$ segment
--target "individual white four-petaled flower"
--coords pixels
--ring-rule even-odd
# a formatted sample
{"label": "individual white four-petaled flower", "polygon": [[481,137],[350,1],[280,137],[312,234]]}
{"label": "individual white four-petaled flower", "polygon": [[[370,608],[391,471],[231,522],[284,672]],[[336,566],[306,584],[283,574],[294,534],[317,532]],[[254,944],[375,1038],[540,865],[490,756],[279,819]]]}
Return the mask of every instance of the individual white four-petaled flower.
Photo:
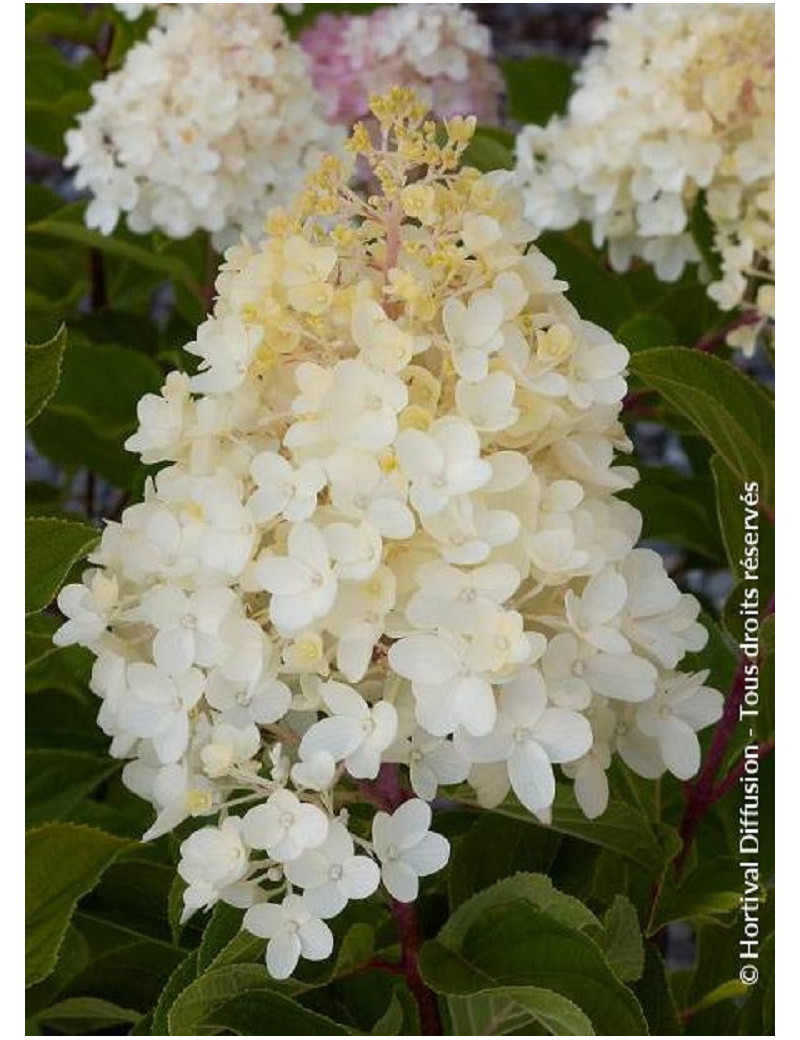
{"label": "individual white four-petaled flower", "polygon": [[375,852],[381,863],[381,878],[389,893],[400,902],[412,902],[417,898],[420,877],[427,876],[441,869],[449,859],[450,845],[445,837],[429,830],[432,817],[430,806],[419,799],[411,799],[403,804],[391,814],[379,810],[373,818],[372,833]]}
{"label": "individual white four-petaled flower", "polygon": [[369,856],[355,854],[353,841],[345,825],[338,821],[331,821],[326,842],[314,849],[305,851],[300,857],[286,864],[285,874],[290,883],[304,889],[303,899],[310,912],[319,918],[326,919],[336,916],[343,910],[349,900],[366,898],[377,889],[380,879],[380,870]]}
{"label": "individual white four-petaled flower", "polygon": [[253,849],[265,849],[271,857],[282,862],[287,862],[298,857],[304,850],[318,846],[325,840],[328,829],[328,819],[324,812],[316,806],[301,801],[290,790],[282,789],[270,795],[266,802],[248,810],[243,819],[243,835]]}
{"label": "individual white four-petaled flower", "polygon": [[492,732],[484,737],[475,737],[466,732],[457,734],[456,745],[464,756],[477,763],[506,762],[511,786],[520,801],[533,813],[539,813],[551,806],[555,796],[555,780],[552,764],[574,761],[587,752],[592,744],[592,730],[584,716],[574,711],[549,706],[542,677],[537,669],[529,669],[501,689],[497,722]]}
{"label": "individual white four-petaled flower", "polygon": [[300,631],[329,611],[335,599],[337,586],[325,540],[318,528],[309,523],[297,523],[289,532],[286,556],[268,555],[259,559],[255,566],[255,577],[267,591],[271,592],[270,615],[277,628],[288,633]]}
{"label": "individual white four-petaled flower", "polygon": [[258,487],[248,501],[248,507],[256,520],[263,523],[280,515],[291,521],[297,522],[309,519],[316,508],[318,494],[325,484],[325,472],[318,463],[312,462],[305,463],[296,469],[282,456],[274,452],[263,452],[255,457],[251,464],[251,472]]}
{"label": "individual white four-petaled flower", "polygon": [[387,701],[380,701],[371,707],[357,691],[345,684],[331,681],[320,685],[320,695],[330,713],[329,717],[312,724],[301,739],[299,751],[302,760],[309,759],[319,752],[327,752],[337,761],[343,760],[349,775],[358,778],[373,778],[377,776],[384,752],[394,740],[397,727],[397,714],[394,706]]}
{"label": "individual white four-petaled flower", "polygon": [[289,978],[301,957],[314,961],[324,960],[331,954],[333,947],[333,936],[328,925],[311,913],[303,899],[296,895],[288,895],[281,904],[259,903],[249,908],[244,915],[243,928],[261,938],[267,939],[266,960],[267,967],[273,978],[280,980]]}
{"label": "individual white four-petaled flower", "polygon": [[180,845],[181,859],[177,871],[188,885],[184,895],[184,911],[181,920],[186,920],[195,910],[208,907],[221,898],[236,905],[246,905],[252,898],[252,887],[242,882],[248,868],[248,851],[242,836],[242,820],[236,817],[228,817],[218,826],[203,827],[192,834]]}

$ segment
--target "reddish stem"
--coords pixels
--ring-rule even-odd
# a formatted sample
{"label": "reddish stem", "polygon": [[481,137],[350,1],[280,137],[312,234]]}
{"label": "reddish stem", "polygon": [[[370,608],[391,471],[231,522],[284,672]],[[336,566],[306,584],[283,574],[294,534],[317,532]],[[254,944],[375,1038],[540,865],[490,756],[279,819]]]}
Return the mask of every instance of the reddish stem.
{"label": "reddish stem", "polygon": [[[722,799],[736,784],[745,772],[745,762],[743,758],[734,766],[716,787],[714,790],[714,800],[717,801]],[[759,745],[756,756],[759,761],[774,751],[775,745],[774,738],[771,738]]]}
{"label": "reddish stem", "polygon": [[715,800],[714,782],[724,759],[739,720],[739,712],[745,695],[745,667],[747,660],[743,655],[738,661],[731,688],[724,704],[723,713],[717,725],[705,760],[698,776],[694,782],[686,785],[687,799],[679,830],[683,845],[675,865],[676,874],[679,878],[685,866],[698,825],[710,806]]}
{"label": "reddish stem", "polygon": [[697,342],[695,349],[704,352],[711,352],[724,343],[729,333],[739,328],[758,323],[762,320],[762,316],[755,310],[751,310],[742,313],[725,327],[710,334]]}
{"label": "reddish stem", "polygon": [[[405,977],[408,987],[416,999],[419,1010],[422,1035],[444,1035],[436,994],[425,985],[419,970],[419,953],[423,940],[414,903],[402,903],[391,897],[390,906],[401,946],[401,959],[399,967],[382,960],[373,961],[373,966],[389,971],[399,972]],[[410,797],[411,793],[402,785],[398,766],[384,762],[375,781],[359,783],[359,790],[372,802],[391,813]]]}
{"label": "reddish stem", "polygon": [[359,971],[368,970],[381,970],[392,974],[401,975],[405,974],[404,969],[401,965],[379,957],[374,957]]}
{"label": "reddish stem", "polygon": [[[675,862],[676,875],[679,879],[685,867],[698,826],[711,805],[715,804],[736,782],[737,776],[729,783],[730,774],[717,785],[715,781],[729,750],[730,745],[740,719],[740,711],[745,697],[745,668],[749,659],[743,655],[738,660],[730,691],[724,703],[723,712],[714,732],[711,743],[699,774],[693,783],[685,785],[687,797],[683,816],[679,828],[679,834],[682,840],[682,849]],[[768,604],[766,615],[774,614],[774,597]]]}
{"label": "reddish stem", "polygon": [[654,396],[657,391],[647,388],[629,392],[624,398],[622,408],[623,413],[637,412],[639,418],[648,419],[655,416],[655,407],[647,401]]}
{"label": "reddish stem", "polygon": [[401,964],[407,983],[417,1002],[419,1010],[422,1035],[444,1035],[436,996],[425,984],[419,971],[419,953],[422,942],[417,913],[413,903],[402,903],[392,898],[391,908],[401,945]]}

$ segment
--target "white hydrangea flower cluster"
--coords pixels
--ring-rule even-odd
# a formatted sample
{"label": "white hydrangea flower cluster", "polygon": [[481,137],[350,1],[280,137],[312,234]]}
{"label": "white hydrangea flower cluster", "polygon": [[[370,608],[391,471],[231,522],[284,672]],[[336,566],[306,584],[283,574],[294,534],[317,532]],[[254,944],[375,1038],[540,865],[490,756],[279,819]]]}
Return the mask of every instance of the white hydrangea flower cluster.
{"label": "white hydrangea flower cluster", "polygon": [[[587,816],[601,815],[608,801],[606,770],[615,751],[640,775],[690,777],[699,766],[698,730],[719,718],[722,700],[701,675],[676,672],[681,657],[706,642],[695,599],[680,592],[653,551],[634,548],[642,522],[637,511],[614,496],[635,481],[635,470],[613,463],[629,445],[619,419],[628,352],[569,305],[552,263],[535,248],[511,174],[458,168],[475,120],[450,119],[444,146],[413,92],[398,89],[373,100],[379,143],[361,123],[354,130],[347,161],[328,156],[290,211],[273,210],[265,243],[230,248],[218,278],[216,307],[186,349],[201,359],[196,374],[171,373],[160,396],[149,394],[139,404],[140,427],[127,443],[147,463],[170,463],[148,482],[144,500],[107,525],[82,584],[67,586],[58,599],[67,620],[54,640],[87,646],[97,655],[92,682],[113,755],[129,759],[122,778],[156,808],[152,838],[193,817],[215,817],[182,843],[186,914],[220,900],[247,908],[243,926],[268,940],[267,967],[281,979],[303,958],[327,957],[333,940],[326,921],[382,884],[394,900],[413,901],[421,878],[446,864],[449,843],[431,830],[430,802],[442,786],[469,782],[483,806],[496,806],[510,791],[542,821],[549,820],[560,765]],[[364,201],[346,187],[353,162],[368,162],[382,191]],[[345,808],[353,799],[378,804],[370,829]],[[396,785],[404,767],[409,787],[399,797],[383,795],[387,774]]]}
{"label": "white hydrangea flower cluster", "polygon": [[93,104],[67,134],[66,167],[76,168],[75,185],[93,195],[86,212],[87,225],[109,235],[123,213],[132,232],[145,233],[157,228],[171,237],[182,238],[201,228],[213,233],[218,248],[237,240],[241,232],[256,239],[262,235],[265,209],[288,198],[302,174],[342,140],[342,131],[327,124],[304,51],[290,40],[273,4],[161,4],[157,25],[127,53],[123,66],[92,86]]}
{"label": "white hydrangea flower cluster", "polygon": [[[713,245],[721,260],[721,276],[709,282],[708,293],[722,309],[747,308],[765,321],[774,317],[775,156],[774,152],[775,26],[772,4],[636,4],[612,9],[576,77],[577,85],[565,117],[554,117],[545,127],[525,126],[517,139],[517,169],[525,191],[527,217],[540,229],[563,229],[583,220],[590,222],[596,246],[607,242],[610,261],[616,270],[625,270],[634,256],[650,262],[661,280],[677,280],[687,263],[701,259],[688,225],[700,192],[713,229]],[[738,328],[728,342],[752,351],[759,327]]]}

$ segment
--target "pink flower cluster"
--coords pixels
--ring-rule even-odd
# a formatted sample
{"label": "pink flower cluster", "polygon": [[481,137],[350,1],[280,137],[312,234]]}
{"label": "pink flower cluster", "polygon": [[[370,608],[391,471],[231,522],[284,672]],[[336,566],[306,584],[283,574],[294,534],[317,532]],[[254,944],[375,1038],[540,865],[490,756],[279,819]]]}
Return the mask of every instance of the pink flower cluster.
{"label": "pink flower cluster", "polygon": [[475,114],[480,122],[497,121],[502,78],[491,59],[491,35],[471,11],[458,4],[409,4],[381,8],[368,16],[322,14],[300,35],[300,44],[312,60],[314,82],[327,104],[328,117],[347,126],[367,113],[369,95],[386,92],[392,86],[414,87],[429,103],[432,112],[443,118],[458,114]]}

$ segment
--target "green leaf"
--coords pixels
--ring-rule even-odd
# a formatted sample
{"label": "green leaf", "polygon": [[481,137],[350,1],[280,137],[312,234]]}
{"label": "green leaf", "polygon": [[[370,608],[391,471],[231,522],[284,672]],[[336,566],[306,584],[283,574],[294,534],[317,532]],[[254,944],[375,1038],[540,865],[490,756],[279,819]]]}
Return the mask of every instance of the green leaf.
{"label": "green leaf", "polygon": [[61,384],[51,402],[50,409],[54,415],[76,417],[91,425],[94,433],[108,439],[122,439],[134,429],[137,421],[136,408],[139,400],[147,393],[157,393],[162,383],[162,373],[157,364],[141,352],[115,346],[91,344],[81,344],[71,351],[64,368]]}
{"label": "green leaf", "polygon": [[71,985],[68,995],[97,997],[145,1013],[153,1007],[175,967],[185,957],[185,952],[167,943],[149,938],[127,928],[119,928],[110,923],[93,918],[79,909],[75,916],[75,921],[89,941],[91,954],[89,963]]}
{"label": "green leaf", "polygon": [[26,614],[36,613],[51,603],[75,563],[84,557],[100,537],[97,529],[85,523],[58,518],[34,517],[25,520],[26,539],[25,556],[26,601],[25,608]]}
{"label": "green leaf", "polygon": [[27,40],[26,45],[25,70],[26,90],[25,105],[26,143],[45,154],[61,157],[65,151],[64,136],[80,112],[90,107],[91,99],[89,90],[91,83],[102,76],[100,63],[94,54],[81,61],[70,60],[54,47],[36,40]]}
{"label": "green leaf", "polygon": [[162,382],[161,370],[153,360],[141,352],[115,346],[79,343],[68,353],[64,366],[62,381],[47,410],[31,428],[31,434],[38,449],[46,457],[68,468],[87,467],[119,487],[130,487],[137,473],[143,471],[139,460],[123,448],[124,441],[137,426],[137,403],[145,394],[158,392]]}
{"label": "green leaf", "polygon": [[474,167],[482,172],[487,172],[498,169],[513,169],[514,165],[513,148],[513,137],[510,133],[493,128],[483,127],[478,127],[462,157],[462,165]]}
{"label": "green leaf", "polygon": [[546,912],[537,909],[524,898],[485,902],[476,920],[473,904],[486,894],[482,893],[461,906],[434,941],[425,944],[421,952],[420,969],[426,983],[438,993],[450,996],[461,996],[505,986],[531,986],[559,994],[578,1007],[589,1019],[596,1035],[643,1035],[646,1031],[644,1018],[633,994],[619,982],[594,941],[588,934]]}
{"label": "green leaf", "polygon": [[168,1014],[176,999],[190,983],[195,980],[197,973],[197,951],[193,951],[182,961],[178,965],[170,976],[162,992],[159,997],[153,1013],[151,1036],[164,1036],[169,1035],[168,1026]]}
{"label": "green leaf", "polygon": [[176,998],[168,1014],[169,1035],[182,1036],[198,1035],[202,1027],[213,1020],[218,1009],[248,993],[263,990],[279,990],[288,996],[303,989],[302,985],[291,979],[279,984],[269,976],[264,964],[236,964],[211,969],[189,984]]}
{"label": "green leaf", "polygon": [[740,997],[748,992],[748,987],[738,977],[727,981],[717,986],[703,997],[698,1004],[692,1008],[692,1015],[698,1014],[722,1002]]}
{"label": "green leaf", "polygon": [[57,515],[62,513],[64,496],[63,491],[59,488],[44,481],[26,481],[25,488],[25,516],[38,516]]}
{"label": "green leaf", "polygon": [[266,941],[257,937],[246,931],[241,930],[216,954],[211,962],[212,967],[219,967],[231,964],[247,964],[263,961],[266,945]]}
{"label": "green leaf", "polygon": [[39,183],[26,183],[25,190],[25,220],[26,224],[32,223],[62,208],[64,203],[62,197],[52,190]]}
{"label": "green leaf", "polygon": [[349,926],[342,939],[334,963],[332,977],[336,977],[350,973],[366,964],[372,956],[374,951],[374,935],[373,928],[365,922],[357,922]]}
{"label": "green leaf", "polygon": [[625,282],[618,274],[608,269],[603,256],[577,232],[548,232],[540,236],[536,244],[547,257],[556,264],[558,277],[567,280],[569,287],[567,293],[569,299],[577,308],[584,319],[594,322],[608,329],[616,329],[639,312],[639,306]]}
{"label": "green leaf", "polygon": [[757,986],[751,987],[751,992],[743,1010],[739,1027],[739,1035],[766,1036],[775,1036],[775,943],[773,932],[761,946],[759,961],[759,978]]}
{"label": "green leaf", "polygon": [[39,3],[26,6],[26,25],[25,30],[26,38],[35,38],[49,40],[52,36],[75,42],[93,43],[105,19],[105,12],[98,8],[89,14],[78,5],[58,3]]}
{"label": "green leaf", "polygon": [[102,477],[113,487],[135,490],[136,496],[140,497],[141,478],[145,472],[138,459],[123,449],[123,438],[115,436],[101,436],[97,434],[88,418],[80,415],[52,414],[47,410],[31,428],[33,442],[41,455],[64,468],[69,473],[84,468]]}
{"label": "green leaf", "polygon": [[26,779],[26,826],[33,826],[61,819],[69,814],[75,805],[97,788],[99,784],[120,769],[121,763],[107,758],[72,750],[60,749],[56,750],[28,750],[25,757]]}
{"label": "green leaf", "polygon": [[710,673],[708,683],[718,690],[726,690],[730,687],[738,655],[730,640],[711,617],[705,613],[701,613],[699,620],[708,633],[709,637],[707,644],[702,650],[685,655],[681,662],[681,670],[688,672],[708,669]]}
{"label": "green leaf", "polygon": [[676,342],[676,332],[672,322],[663,316],[651,314],[638,314],[625,321],[616,329],[615,338],[631,352],[646,350]]}
{"label": "green leaf", "polygon": [[25,997],[26,1015],[32,1017],[54,1004],[71,983],[87,965],[89,960],[89,946],[76,927],[70,923],[58,953],[56,964],[52,972],[42,981],[26,989]]}
{"label": "green leaf", "polygon": [[52,1030],[70,1035],[74,1035],[101,1032],[117,1032],[112,1027],[136,1023],[142,1017],[139,1013],[104,1000],[90,997],[73,997],[59,1002],[37,1016],[37,1023],[46,1025]]}
{"label": "green leaf", "polygon": [[650,301],[649,310],[670,320],[676,329],[676,339],[671,342],[671,347],[680,346],[692,347],[700,341],[713,329],[718,329],[728,318],[720,311],[708,295],[707,288],[699,279],[696,266],[689,266],[681,282],[671,286],[660,285],[661,292],[658,297]]}
{"label": "green leaf", "polygon": [[[774,564],[775,556],[774,526],[759,513],[757,504],[758,492],[751,485],[747,488],[738,480],[724,460],[718,454],[711,458],[710,466],[714,478],[719,525],[730,569],[738,581],[746,581],[749,586],[758,586],[760,604],[765,607],[768,598],[775,588]],[[745,568],[743,561],[748,558],[756,561],[756,568]],[[749,575],[758,575],[757,584]]]}
{"label": "green leaf", "polygon": [[119,227],[111,237],[85,227],[83,214],[86,203],[71,203],[50,216],[29,224],[26,229],[28,234],[82,245],[152,270],[194,292],[198,289],[193,271],[175,255],[165,252],[159,253],[143,244],[149,241],[146,237],[134,236]]}
{"label": "green leaf", "polygon": [[706,266],[710,280],[718,280],[722,274],[722,268],[720,255],[714,245],[715,227],[707,211],[707,201],[705,192],[700,190],[695,200],[690,217],[689,230]]}
{"label": "green leaf", "polygon": [[208,969],[223,950],[241,931],[243,914],[242,910],[220,902],[214,908],[204,930],[198,951],[197,967],[199,975]]}
{"label": "green leaf", "polygon": [[765,391],[731,364],[716,357],[698,351],[672,347],[655,349],[634,355],[630,363],[631,370],[648,385],[659,391],[669,404],[693,423],[710,443],[740,482],[757,481],[760,486],[761,501],[769,508],[772,502],[774,439],[774,405]]}
{"label": "green leaf", "polygon": [[175,872],[173,863],[158,858],[158,846],[137,844],[115,862],[106,872],[101,882],[81,905],[80,913],[106,923],[117,929],[125,929],[133,939],[155,940],[181,954],[181,948],[174,943],[166,918],[170,890]]}
{"label": "green leaf", "polygon": [[324,1015],[307,1009],[293,1000],[276,992],[260,990],[246,993],[217,1007],[209,1019],[203,1022],[204,1031],[224,1031],[237,1035],[329,1036],[350,1034],[350,1030]]}
{"label": "green leaf", "polygon": [[725,923],[732,913],[739,909],[742,890],[742,871],[737,859],[717,857],[702,863],[677,886],[671,873],[665,877],[650,930],[653,935],[670,922],[687,920],[697,924],[714,924]]}
{"label": "green leaf", "polygon": [[[25,674],[25,688],[27,693],[68,693],[84,708],[89,707],[90,726],[84,726],[87,717],[72,719],[63,717],[65,713],[62,705],[60,721],[48,716],[46,726],[42,724],[44,720],[32,716],[28,721],[29,728],[39,729],[42,738],[36,746],[59,747],[60,743],[48,739],[48,732],[52,731],[53,736],[60,736],[57,732],[59,722],[65,722],[69,729],[82,728],[84,738],[80,744],[80,749],[86,749],[86,738],[90,737],[90,747],[105,746],[105,740],[95,723],[96,703],[90,696],[88,688],[94,657],[86,648],[73,645],[68,647],[54,648],[52,653],[44,654],[31,664]],[[26,619],[27,625],[42,615],[35,615]],[[76,712],[75,703],[68,706],[69,711]],[[80,728],[71,724],[76,721],[81,722]]]}
{"label": "green leaf", "polygon": [[579,900],[556,889],[547,876],[534,873],[519,873],[494,884],[473,896],[456,909],[439,934],[438,939],[447,945],[455,947],[461,942],[469,928],[492,906],[513,901],[522,901],[554,918],[568,927],[579,929],[594,929],[599,935],[602,929],[598,918]]}
{"label": "green leaf", "polygon": [[448,890],[452,910],[478,891],[521,870],[546,873],[551,865],[561,841],[560,836],[552,831],[531,825],[529,821],[517,820],[494,813],[485,813],[478,816],[467,834],[455,845],[448,869]]}
{"label": "green leaf", "polygon": [[603,919],[605,931],[602,943],[606,959],[619,979],[624,982],[636,981],[641,977],[644,967],[644,946],[636,910],[633,904],[624,896],[617,894]]}
{"label": "green leaf", "polygon": [[449,996],[447,1000],[453,1035],[474,1036],[531,1035],[532,1026],[541,1025],[553,1035],[592,1036],[594,1032],[590,1019],[576,1004],[553,990],[530,986],[506,986],[471,994],[467,997]]}
{"label": "green leaf", "polygon": [[620,496],[640,511],[643,518],[643,538],[664,540],[678,547],[692,551],[715,563],[724,562],[724,552],[717,529],[715,505],[706,481],[701,478],[683,476],[667,466],[652,467],[639,466],[640,480],[635,486]]}
{"label": "green leaf", "polygon": [[59,649],[52,643],[52,636],[58,625],[57,620],[47,615],[38,614],[26,619],[25,638],[25,665],[26,671],[34,667]]}
{"label": "green leaf", "polygon": [[98,883],[103,873],[128,843],[103,832],[87,827],[58,823],[42,827],[26,833],[26,986],[44,979],[54,968],[60,947],[77,902]]}
{"label": "green leaf", "polygon": [[641,979],[635,984],[634,989],[646,1016],[651,1035],[679,1036],[681,1032],[682,1026],[662,956],[652,943],[648,943],[645,948],[644,972]]}
{"label": "green leaf", "polygon": [[167,921],[173,943],[179,945],[183,928],[181,921],[183,906],[183,894],[187,886],[185,881],[176,873],[171,883],[167,901]]}
{"label": "green leaf", "polygon": [[[569,785],[558,784],[550,829],[582,839],[592,844],[617,852],[653,873],[659,873],[670,857],[658,839],[646,817],[632,806],[613,797],[605,813],[597,820],[588,820],[579,808]],[[537,827],[544,826],[532,818],[530,812],[510,797],[492,812],[517,819]],[[462,798],[460,804],[476,804]]]}
{"label": "green leaf", "polygon": [[388,1006],[384,1014],[379,1018],[370,1031],[370,1035],[387,1036],[398,1035],[402,1033],[405,1018],[404,1007],[396,992],[393,992]]}
{"label": "green leaf", "polygon": [[552,116],[564,114],[572,91],[574,69],[570,64],[558,58],[548,55],[539,54],[525,59],[514,59],[503,61],[502,66],[506,82],[508,112],[512,119],[522,123],[546,124]]}
{"label": "green leaf", "polygon": [[45,343],[33,345],[26,343],[25,352],[25,425],[29,425],[44,409],[55,393],[61,376],[62,363],[67,341],[66,327],[62,324],[54,337]]}

